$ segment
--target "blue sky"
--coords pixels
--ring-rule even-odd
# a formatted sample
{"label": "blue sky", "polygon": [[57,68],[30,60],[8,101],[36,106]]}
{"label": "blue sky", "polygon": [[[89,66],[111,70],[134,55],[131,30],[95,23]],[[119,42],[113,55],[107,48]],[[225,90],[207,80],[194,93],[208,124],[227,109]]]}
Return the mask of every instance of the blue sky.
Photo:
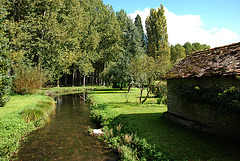
{"label": "blue sky", "polygon": [[144,22],[145,17],[149,14],[149,9],[159,7],[161,3],[166,9],[166,14],[168,25],[169,43],[174,44],[179,43],[184,45],[184,41],[205,43],[209,44],[213,47],[224,45],[240,41],[240,0],[177,0],[103,0],[104,4],[108,4],[112,5],[115,11],[122,9],[124,9],[130,17],[135,18],[136,14],[140,14]]}

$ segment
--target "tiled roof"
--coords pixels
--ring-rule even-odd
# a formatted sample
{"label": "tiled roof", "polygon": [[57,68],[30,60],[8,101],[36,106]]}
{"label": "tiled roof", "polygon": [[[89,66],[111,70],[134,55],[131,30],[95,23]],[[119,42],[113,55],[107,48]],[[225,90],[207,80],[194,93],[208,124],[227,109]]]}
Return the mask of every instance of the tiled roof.
{"label": "tiled roof", "polygon": [[214,48],[201,51],[194,52],[184,59],[178,64],[173,67],[166,75],[167,80],[168,79],[178,78],[199,77],[207,76],[220,75],[240,75],[240,42],[228,45]]}

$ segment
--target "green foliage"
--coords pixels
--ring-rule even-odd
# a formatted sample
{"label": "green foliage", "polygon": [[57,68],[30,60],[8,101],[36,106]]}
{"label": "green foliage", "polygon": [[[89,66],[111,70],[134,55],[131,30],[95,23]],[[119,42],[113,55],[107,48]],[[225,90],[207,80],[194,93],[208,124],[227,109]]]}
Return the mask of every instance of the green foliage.
{"label": "green foliage", "polygon": [[137,135],[132,133],[131,135],[126,133],[123,133],[119,131],[118,133],[113,133],[113,129],[109,129],[107,126],[103,128],[104,134],[105,135],[101,137],[105,140],[106,140],[109,145],[112,149],[120,154],[121,154],[121,159],[124,160],[128,161],[137,160],[168,160],[166,156],[156,150],[154,146],[150,145],[146,140],[147,139],[140,139]]}
{"label": "green foliage", "polygon": [[28,124],[22,119],[21,120],[20,114],[19,114],[15,112],[0,118],[0,128],[1,126],[0,133],[1,137],[0,138],[0,159],[3,160],[9,160],[9,157],[15,154],[19,146],[19,142],[22,140],[23,136],[27,135],[30,132],[36,129],[32,122]]}
{"label": "green foliage", "polygon": [[201,87],[195,86],[191,86],[189,87],[178,87],[179,92],[180,90],[180,95],[183,100],[188,100],[196,102],[206,102],[214,105],[218,107],[220,112],[227,113],[240,113],[240,90],[235,87],[232,87],[228,89],[223,90],[219,89],[215,89],[211,88],[212,89]]}
{"label": "green foliage", "polygon": [[129,70],[129,66],[131,61],[131,59],[133,59],[144,53],[144,50],[142,46],[141,36],[139,31],[137,27],[134,25],[133,21],[129,18],[124,10],[122,10],[116,13],[116,14],[119,24],[121,28],[121,38],[119,44],[121,48],[118,53],[115,60],[108,63],[104,71],[105,76],[107,76],[109,82],[113,83],[114,84],[120,84],[122,89],[123,84],[128,84],[128,86],[130,86],[132,81],[132,76]]}
{"label": "green foliage", "polygon": [[[110,102],[100,103],[101,101],[93,94],[90,95],[95,97],[90,97],[92,105],[91,113],[94,120],[96,120],[101,123],[102,126],[104,126],[103,130],[105,134],[102,137],[102,139],[106,140],[109,145],[109,147],[120,154],[122,160],[157,160],[166,159],[166,156],[156,150],[154,146],[150,145],[145,139],[140,139],[137,135],[132,133],[138,131],[138,127],[132,124],[130,117],[121,113],[118,109],[121,109],[126,112],[128,112],[129,108],[133,108],[136,110],[134,107],[129,107],[122,109],[122,108],[127,106],[128,103],[124,103],[121,108],[121,106],[114,105]],[[117,92],[114,94],[109,93],[111,96],[115,95],[115,97],[122,94]],[[117,98],[118,101],[124,101],[123,96],[122,99]],[[105,91],[107,95],[108,94],[106,89],[101,91]],[[129,96],[131,102],[133,97]],[[139,107],[140,110],[144,107]],[[151,111],[153,110],[147,109],[146,110]],[[115,101],[111,100],[107,99],[110,101]],[[132,106],[137,106],[136,104]]]}
{"label": "green foliage", "polygon": [[171,45],[171,62],[173,65],[177,63],[182,59],[186,57],[185,50],[185,48],[179,44],[174,45],[176,46]]}
{"label": "green foliage", "polygon": [[[146,27],[148,39],[147,48],[147,54],[155,59],[160,59],[160,62],[170,62],[170,49],[168,40],[167,27],[167,23],[165,15],[164,16],[165,13],[163,5],[161,5],[160,8],[156,9],[151,9],[150,12],[150,16],[147,17],[146,22]],[[171,64],[169,63],[168,63],[169,65]]]}
{"label": "green foliage", "polygon": [[0,107],[3,107],[5,103],[9,100],[8,94],[11,89],[11,83],[12,80],[8,72],[10,69],[10,65],[9,53],[10,55],[9,48],[9,40],[6,35],[6,26],[5,24],[6,12],[3,6],[3,1],[1,1],[0,4]]}
{"label": "green foliage", "polygon": [[0,111],[0,160],[9,160],[12,155],[16,154],[20,145],[20,141],[24,140],[25,136],[37,128],[41,127],[45,124],[48,119],[45,119],[52,113],[55,108],[55,104],[53,99],[45,96],[35,95],[30,96],[13,96],[10,101],[6,104],[6,108],[2,108]]}
{"label": "green foliage", "polygon": [[[152,87],[154,81],[161,75],[163,71],[162,70],[161,72],[162,68],[153,58],[146,55],[144,55],[142,56],[137,58],[133,60],[132,61],[129,68],[130,68],[130,73],[133,75],[134,81],[140,90],[140,96],[139,101],[142,103],[144,103],[147,99],[148,98],[150,93],[153,88]],[[141,100],[142,96],[142,93],[145,87],[147,87],[147,95],[143,101]]]}
{"label": "green foliage", "polygon": [[193,43],[191,44],[190,42],[186,42],[183,46],[185,48],[185,52],[187,56],[188,55],[192,52],[201,50],[210,49],[210,46],[206,44],[200,44],[199,42]]}
{"label": "green foliage", "polygon": [[138,30],[141,36],[142,47],[146,48],[145,47],[146,43],[145,42],[145,35],[143,30],[142,21],[140,15],[138,14],[135,19],[134,23]]}

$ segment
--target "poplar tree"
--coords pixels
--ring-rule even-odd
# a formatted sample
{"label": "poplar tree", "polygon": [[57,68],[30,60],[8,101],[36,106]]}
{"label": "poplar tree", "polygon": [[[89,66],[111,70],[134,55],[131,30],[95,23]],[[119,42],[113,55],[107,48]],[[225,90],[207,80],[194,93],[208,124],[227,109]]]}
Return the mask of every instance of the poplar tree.
{"label": "poplar tree", "polygon": [[137,28],[139,33],[140,33],[141,37],[142,48],[143,47],[145,47],[145,35],[143,29],[142,23],[141,16],[138,14],[135,19],[134,23]]}
{"label": "poplar tree", "polygon": [[[147,17],[146,22],[146,27],[148,39],[147,48],[147,55],[153,57],[160,66],[164,66],[164,69],[165,67],[170,65],[170,49],[168,40],[167,27],[167,23],[166,18],[164,14],[165,13],[163,5],[161,5],[161,7],[157,9],[151,9],[150,11],[150,15]],[[161,71],[163,72],[165,69]]]}

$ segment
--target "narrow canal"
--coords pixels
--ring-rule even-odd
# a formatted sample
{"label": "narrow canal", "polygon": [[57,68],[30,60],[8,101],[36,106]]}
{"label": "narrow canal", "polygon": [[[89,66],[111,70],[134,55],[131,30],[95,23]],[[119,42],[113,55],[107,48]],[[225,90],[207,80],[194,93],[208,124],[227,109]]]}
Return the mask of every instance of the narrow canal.
{"label": "narrow canal", "polygon": [[55,100],[57,101],[56,108],[56,113],[51,119],[50,123],[46,124],[46,126],[42,128],[37,130],[28,136],[26,142],[24,142],[18,153],[18,160],[24,161],[41,160],[45,161],[52,160],[77,161],[104,161],[102,160],[109,161],[117,160],[117,156],[110,151],[107,146],[95,138],[88,135],[87,131],[89,126],[96,129],[96,124],[91,120],[90,115],[90,109],[89,105],[82,103],[82,101],[79,94],[60,96]]}

